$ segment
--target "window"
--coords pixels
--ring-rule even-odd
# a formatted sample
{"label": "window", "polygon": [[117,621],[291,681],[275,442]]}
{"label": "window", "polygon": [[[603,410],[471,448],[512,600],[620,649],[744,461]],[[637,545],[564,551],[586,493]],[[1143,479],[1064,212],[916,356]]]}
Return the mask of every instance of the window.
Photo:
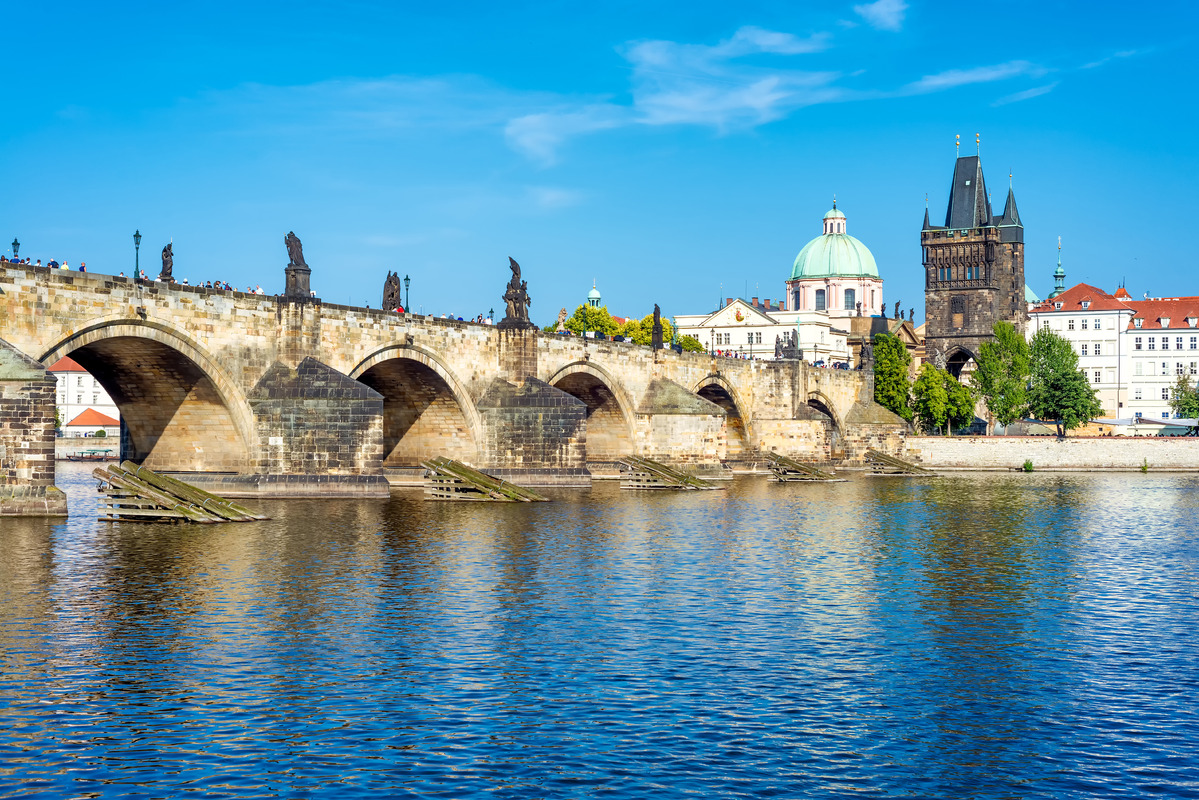
{"label": "window", "polygon": [[1175,374],[1179,376],[1184,375],[1184,366],[1182,362],[1176,362],[1176,372]]}
{"label": "window", "polygon": [[1199,368],[1199,362],[1190,362],[1189,367],[1189,375],[1197,375],[1197,368]]}
{"label": "window", "polygon": [[792,297],[792,309],[797,310],[801,309],[801,291],[798,289],[794,289]]}
{"label": "window", "polygon": [[76,397],[76,404],[82,404],[83,400],[82,399],[82,394],[77,394]]}
{"label": "window", "polygon": [[1095,343],[1093,349],[1093,355],[1097,356],[1101,355],[1101,343]]}
{"label": "window", "polygon": [[854,310],[856,307],[856,295],[854,289],[844,289],[844,308],[847,310]]}
{"label": "window", "polygon": [[1163,387],[1161,390],[1161,399],[1169,401],[1169,391],[1170,391],[1168,387]]}
{"label": "window", "polygon": [[1161,323],[1162,328],[1170,328],[1170,318],[1166,317],[1161,317],[1163,318],[1159,318]]}
{"label": "window", "polygon": [[1142,363],[1138,361],[1134,364],[1135,371],[1135,375],[1139,376],[1143,374],[1142,367]]}
{"label": "window", "polygon": [[1070,318],[1067,322],[1067,330],[1071,331],[1075,329],[1075,320]]}
{"label": "window", "polygon": [[1163,376],[1168,376],[1169,372],[1168,371],[1168,362],[1161,362],[1161,370],[1160,374]]}
{"label": "window", "polygon": [[824,289],[817,289],[815,295],[815,311],[822,311],[826,310],[826,293]]}
{"label": "window", "polygon": [[1096,369],[1093,373],[1093,383],[1097,384],[1101,382],[1101,371]]}
{"label": "window", "polygon": [[762,336],[761,332],[756,332],[755,336],[756,342],[754,343],[758,344],[762,344]]}
{"label": "window", "polygon": [[1088,330],[1088,320],[1084,317],[1080,322],[1080,330]]}
{"label": "window", "polygon": [[1083,356],[1087,356],[1088,354],[1088,345],[1086,344],[1082,344],[1081,347],[1081,355]]}
{"label": "window", "polygon": [[1059,301],[1054,303],[1055,310],[1061,310],[1063,303]]}
{"label": "window", "polygon": [[1179,350],[1183,350],[1183,337],[1179,336],[1175,340],[1175,349]]}
{"label": "window", "polygon": [[1100,330],[1101,326],[1101,319],[1096,317],[1093,321],[1093,328],[1096,330]]}
{"label": "window", "polygon": [[754,345],[754,333],[750,331],[747,335],[747,343],[752,345],[753,343]]}
{"label": "window", "polygon": [[1142,350],[1142,337],[1134,337],[1134,350]]}
{"label": "window", "polygon": [[1046,329],[1050,329],[1050,325],[1049,320],[1044,320],[1042,328]]}
{"label": "window", "polygon": [[[1090,301],[1082,301],[1081,306],[1083,310],[1089,309],[1090,303]],[[1085,329],[1085,319],[1083,324]]]}
{"label": "window", "polygon": [[1141,329],[1143,320],[1139,319],[1134,319],[1134,327],[1137,329]]}
{"label": "window", "polygon": [[[1134,391],[1134,400],[1142,400],[1142,389],[1138,387]],[[1138,414],[1139,417],[1139,411]]]}
{"label": "window", "polygon": [[1199,337],[1191,336],[1189,340],[1189,349],[1194,350],[1199,349]]}
{"label": "window", "polygon": [[953,296],[950,303],[951,317],[951,327],[958,328],[964,327],[966,323],[965,314],[965,298],[962,296]]}
{"label": "window", "polygon": [[1164,412],[1163,411],[1162,416],[1163,419],[1168,418],[1168,412]]}
{"label": "window", "polygon": [[77,385],[78,387],[82,387],[84,383],[84,379],[82,376],[78,376],[80,377],[77,377]]}
{"label": "window", "polygon": [[1155,337],[1148,337],[1148,350],[1155,350]]}
{"label": "window", "polygon": [[93,392],[92,397],[92,404],[94,405],[98,404],[98,394]]}

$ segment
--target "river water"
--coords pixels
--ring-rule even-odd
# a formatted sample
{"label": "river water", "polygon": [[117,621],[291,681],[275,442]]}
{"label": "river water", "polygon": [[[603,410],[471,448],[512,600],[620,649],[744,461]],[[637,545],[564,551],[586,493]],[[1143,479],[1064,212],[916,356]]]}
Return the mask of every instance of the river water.
{"label": "river water", "polygon": [[90,465],[62,464],[59,483],[70,495],[72,515],[66,522],[4,519],[0,529],[0,797],[404,797],[487,798],[862,797],[997,798],[1194,796],[1199,793],[1199,594],[1195,476],[1123,474],[991,474],[919,479],[853,477],[844,484],[781,484],[740,477],[725,492],[624,492],[612,483],[553,493],[556,503],[522,505],[424,502],[418,493],[395,493],[390,501],[261,501],[270,522],[208,526],[98,523]]}

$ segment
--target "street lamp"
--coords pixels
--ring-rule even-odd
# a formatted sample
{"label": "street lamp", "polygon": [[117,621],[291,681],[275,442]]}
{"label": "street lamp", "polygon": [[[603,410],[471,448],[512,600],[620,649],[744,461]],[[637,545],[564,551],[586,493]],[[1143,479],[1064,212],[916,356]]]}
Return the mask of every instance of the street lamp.
{"label": "street lamp", "polygon": [[403,280],[405,289],[405,301],[404,306],[406,310],[410,313],[410,307],[408,291],[409,291],[410,278],[407,274]]}
{"label": "street lamp", "polygon": [[140,277],[139,262],[139,252],[142,236],[138,228],[133,236],[135,247],[135,279]]}
{"label": "street lamp", "polygon": [[17,259],[20,245],[18,240],[15,236],[12,245],[12,250],[15,261]]}

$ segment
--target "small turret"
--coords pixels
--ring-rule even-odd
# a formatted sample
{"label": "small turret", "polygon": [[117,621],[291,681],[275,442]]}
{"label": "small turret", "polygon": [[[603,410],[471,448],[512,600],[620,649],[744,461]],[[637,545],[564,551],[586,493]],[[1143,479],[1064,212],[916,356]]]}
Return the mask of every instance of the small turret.
{"label": "small turret", "polygon": [[1057,266],[1054,275],[1055,286],[1053,292],[1049,295],[1048,299],[1052,300],[1064,292],[1065,273],[1062,265],[1061,256],[1061,238],[1059,235],[1058,240],[1058,255]]}

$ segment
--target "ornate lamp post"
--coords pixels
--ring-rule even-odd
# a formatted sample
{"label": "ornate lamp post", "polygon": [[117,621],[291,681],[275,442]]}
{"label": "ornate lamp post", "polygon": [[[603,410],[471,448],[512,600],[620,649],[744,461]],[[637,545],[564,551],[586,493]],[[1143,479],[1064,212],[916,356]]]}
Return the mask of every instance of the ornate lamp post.
{"label": "ornate lamp post", "polygon": [[20,244],[17,238],[15,236],[12,245],[12,249],[14,260],[17,260]]}
{"label": "ornate lamp post", "polygon": [[138,228],[133,236],[135,247],[135,278],[140,277],[139,262],[139,255],[140,243],[142,236]]}
{"label": "ornate lamp post", "polygon": [[407,312],[410,313],[409,292],[410,277],[406,274],[405,278],[403,279],[405,290],[405,300],[404,307]]}

